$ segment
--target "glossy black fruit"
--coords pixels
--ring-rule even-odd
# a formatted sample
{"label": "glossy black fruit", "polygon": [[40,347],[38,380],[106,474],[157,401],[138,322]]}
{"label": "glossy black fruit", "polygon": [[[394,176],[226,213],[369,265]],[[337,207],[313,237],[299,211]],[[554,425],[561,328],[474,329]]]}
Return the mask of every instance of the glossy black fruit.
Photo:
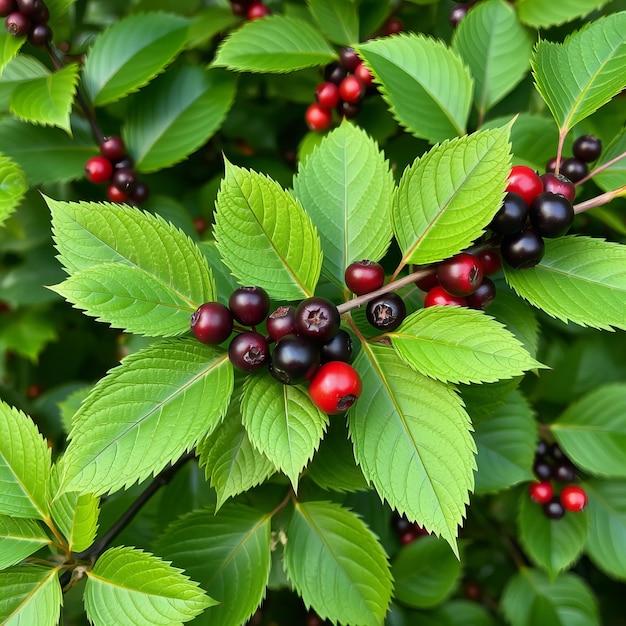
{"label": "glossy black fruit", "polygon": [[294,323],[297,333],[313,339],[320,342],[327,342],[336,334],[340,326],[340,315],[337,308],[330,300],[319,296],[315,296],[302,301],[296,306],[294,317]]}
{"label": "glossy black fruit", "polygon": [[228,351],[229,358],[234,367],[247,372],[251,372],[257,370],[265,365],[269,360],[269,346],[267,341],[264,336],[259,333],[251,331],[246,331],[240,333],[234,337],[230,343]]}
{"label": "glossy black fruit", "polygon": [[353,72],[356,68],[361,62],[360,58],[354,49],[354,48],[348,46],[341,49],[339,53],[341,65],[349,72]]}
{"label": "glossy black fruit", "polygon": [[562,518],[565,514],[565,509],[557,496],[551,500],[543,505],[543,511],[545,516],[549,519],[554,520],[558,520]]}
{"label": "glossy black fruit", "polygon": [[540,481],[544,481],[549,479],[552,475],[552,466],[544,460],[538,458],[533,465],[533,471],[535,475]]}
{"label": "glossy black fruit", "polygon": [[270,371],[272,375],[284,384],[296,385],[304,382],[313,376],[320,364],[320,355],[318,347],[314,342],[306,337],[293,335],[286,335],[277,341],[271,356]]}
{"label": "glossy black fruit", "polygon": [[366,316],[369,323],[376,328],[385,331],[391,331],[398,327],[406,317],[406,306],[402,298],[397,293],[393,293],[384,294],[368,302],[366,309]]}
{"label": "glossy black fruit", "polygon": [[506,236],[502,239],[500,247],[502,258],[509,266],[515,269],[525,269],[537,265],[543,257],[545,250],[545,245],[541,236],[531,229],[527,229],[515,234]]}
{"label": "glossy black fruit", "polygon": [[486,308],[488,306],[494,301],[496,293],[496,288],[494,282],[486,276],[484,276],[480,285],[474,292],[466,297],[468,306],[478,310]]}
{"label": "glossy black fruit", "polygon": [[564,459],[557,462],[553,465],[551,475],[554,480],[564,483],[570,483],[576,480],[576,475],[575,468],[570,461]]}
{"label": "glossy black fruit", "polygon": [[527,218],[528,208],[523,198],[519,195],[513,192],[507,192],[504,199],[502,206],[494,216],[489,226],[492,231],[499,234],[506,235],[518,233],[523,227]]}
{"label": "glossy black fruit", "polygon": [[350,363],[352,359],[353,349],[353,344],[351,336],[347,331],[340,329],[334,337],[329,341],[319,346],[321,363],[332,361],[341,361]]}
{"label": "glossy black fruit", "polygon": [[341,65],[337,62],[334,62],[327,65],[324,69],[324,80],[328,82],[332,82],[338,86],[347,75],[347,70]]}
{"label": "glossy black fruit", "polygon": [[562,174],[567,178],[574,183],[578,182],[587,176],[589,172],[588,167],[585,163],[574,157],[566,159],[561,163],[560,172]]}
{"label": "glossy black fruit", "polygon": [[124,168],[125,169],[116,169],[113,174],[112,183],[117,189],[125,193],[131,193],[134,189],[136,182],[136,177],[133,170]]}
{"label": "glossy black fruit", "polygon": [[543,192],[536,197],[529,209],[529,215],[533,230],[543,237],[555,238],[566,234],[573,222],[574,218],[574,211],[571,202],[563,195],[550,192]]}
{"label": "glossy black fruit", "polygon": [[268,294],[263,288],[256,286],[243,286],[234,290],[229,299],[229,307],[235,319],[240,323],[246,326],[254,326],[263,322],[268,315],[270,304],[270,299]]}
{"label": "glossy black fruit", "polygon": [[593,135],[588,134],[578,137],[573,144],[572,149],[574,157],[585,163],[593,162],[599,158],[602,150],[602,143],[600,139]]}
{"label": "glossy black fruit", "polygon": [[28,34],[28,40],[33,46],[38,47],[42,47],[52,40],[52,31],[47,24],[37,24],[33,26]]}

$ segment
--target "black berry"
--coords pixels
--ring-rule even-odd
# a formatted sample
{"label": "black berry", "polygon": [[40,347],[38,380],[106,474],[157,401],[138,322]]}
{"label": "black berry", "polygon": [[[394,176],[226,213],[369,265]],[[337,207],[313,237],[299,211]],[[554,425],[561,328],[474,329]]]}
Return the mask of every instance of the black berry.
{"label": "black berry", "polygon": [[458,4],[452,8],[449,14],[448,20],[450,25],[455,29],[461,21],[465,18],[469,10],[469,6],[465,4]]}
{"label": "black berry", "polygon": [[494,282],[486,276],[484,276],[480,285],[474,292],[466,297],[468,306],[475,309],[483,309],[490,305],[494,301],[496,293],[496,288]]}
{"label": "black berry", "polygon": [[535,452],[536,456],[540,458],[549,455],[550,448],[548,444],[545,440],[541,439],[537,444]]}
{"label": "black berry", "polygon": [[328,299],[321,297],[311,297],[300,302],[297,306],[295,312],[294,322],[297,333],[298,333],[321,342],[329,341],[338,332],[340,325],[340,315],[335,305]]}
{"label": "black berry", "polygon": [[574,211],[571,202],[563,195],[550,192],[543,192],[536,197],[529,208],[529,216],[534,230],[540,235],[544,237],[555,238],[566,234],[573,222],[574,218]]}
{"label": "black berry", "polygon": [[528,229],[519,233],[506,236],[501,242],[500,249],[503,260],[511,267],[515,269],[524,269],[532,267],[538,264],[543,257],[545,250],[545,245],[541,236],[532,230]]}
{"label": "black berry", "polygon": [[512,192],[507,192],[504,199],[501,207],[494,216],[489,226],[493,232],[504,235],[508,235],[518,233],[523,227],[527,218],[528,208],[523,198],[519,194]]}
{"label": "black berry", "polygon": [[38,24],[32,27],[28,35],[28,39],[31,44],[37,47],[42,47],[52,40],[52,32],[49,26],[45,24]]}
{"label": "black berry", "polygon": [[203,343],[210,344],[219,344],[226,340],[231,334],[233,327],[233,318],[229,308],[218,302],[208,302],[203,304],[192,314],[190,324],[191,329],[196,338]]}
{"label": "black berry", "polygon": [[587,176],[588,172],[589,172],[588,167],[585,163],[574,157],[566,159],[561,163],[560,172],[562,174],[574,183],[578,182]]}
{"label": "black berry", "polygon": [[311,378],[316,371],[320,363],[319,349],[315,343],[306,337],[293,335],[286,335],[276,342],[271,358],[270,369],[272,375],[284,384],[296,385],[302,383]]}
{"label": "black berry", "polygon": [[565,454],[560,447],[558,443],[555,442],[550,446],[549,451],[550,456],[556,461],[567,460],[567,458]]}
{"label": "black berry", "polygon": [[406,306],[401,296],[395,293],[388,293],[377,297],[368,302],[366,309],[366,316],[369,323],[376,328],[386,331],[391,331],[397,328],[406,317]]}
{"label": "black berry", "polygon": [[533,466],[533,471],[536,477],[541,481],[545,481],[552,477],[552,466],[544,460],[540,460],[536,460]]}
{"label": "black berry", "polygon": [[268,294],[263,288],[256,286],[244,286],[236,289],[231,295],[229,299],[229,307],[235,319],[240,323],[246,326],[254,326],[263,322],[268,315],[270,304],[270,299]]}
{"label": "black berry", "polygon": [[549,519],[554,520],[558,520],[562,518],[565,514],[565,509],[557,496],[551,500],[543,505],[543,511],[545,516]]}
{"label": "black berry", "polygon": [[559,460],[553,465],[551,475],[554,480],[563,483],[570,483],[576,480],[576,475],[575,468],[569,460]]}
{"label": "black berry", "polygon": [[268,334],[272,340],[277,341],[284,336],[290,334],[295,334],[294,316],[295,312],[295,308],[292,306],[280,306],[267,317],[266,326]]}
{"label": "black berry", "polygon": [[353,72],[356,68],[361,62],[361,59],[352,47],[345,47],[340,50],[339,54],[341,65],[349,72]]}
{"label": "black berry", "polygon": [[358,116],[360,112],[362,107],[360,102],[348,102],[341,100],[337,106],[337,111],[340,116],[347,119],[352,119]]}
{"label": "black berry", "polygon": [[587,163],[597,160],[601,153],[602,149],[602,144],[600,139],[593,135],[588,134],[579,137],[575,140],[572,147],[573,155],[582,162]]}
{"label": "black berry", "polygon": [[40,11],[43,3],[42,0],[16,0],[17,7],[20,12],[24,15],[29,17],[35,14]]}
{"label": "black berry", "polygon": [[269,346],[267,341],[264,336],[259,333],[251,331],[244,331],[235,336],[230,343],[228,351],[229,358],[234,367],[247,372],[251,372],[257,370],[265,365],[269,360]]}
{"label": "black berry", "polygon": [[324,81],[331,82],[338,86],[347,75],[347,70],[337,62],[334,62],[327,65],[324,70]]}
{"label": "black berry", "polygon": [[125,193],[132,193],[136,183],[136,177],[134,171],[131,169],[116,169],[113,174],[112,183],[116,188]]}
{"label": "black berry", "polygon": [[137,182],[131,196],[134,201],[139,204],[146,202],[150,194],[148,186],[142,182]]}
{"label": "black berry", "polygon": [[332,361],[336,361],[351,362],[353,351],[353,344],[351,336],[347,331],[340,329],[334,337],[329,341],[320,345],[319,349],[320,353],[321,363]]}

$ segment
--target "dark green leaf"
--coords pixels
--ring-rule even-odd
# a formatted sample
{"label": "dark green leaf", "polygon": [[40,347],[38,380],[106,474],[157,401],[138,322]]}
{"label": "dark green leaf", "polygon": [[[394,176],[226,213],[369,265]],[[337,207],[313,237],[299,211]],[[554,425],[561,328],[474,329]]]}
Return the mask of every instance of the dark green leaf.
{"label": "dark green leaf", "polygon": [[359,42],[359,18],[356,3],[352,0],[308,0],[308,6],[315,20],[324,34],[334,43],[344,46]]}

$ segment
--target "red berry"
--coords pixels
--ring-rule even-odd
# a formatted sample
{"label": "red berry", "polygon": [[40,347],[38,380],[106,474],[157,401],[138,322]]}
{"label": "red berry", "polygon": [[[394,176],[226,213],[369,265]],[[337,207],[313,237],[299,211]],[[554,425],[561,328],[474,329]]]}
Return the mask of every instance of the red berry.
{"label": "red berry", "polygon": [[554,174],[548,172],[540,176],[544,185],[544,191],[562,195],[567,198],[571,202],[575,201],[576,189],[574,185],[571,181],[561,174]]}
{"label": "red berry", "polygon": [[208,226],[208,221],[204,217],[200,216],[193,217],[193,222],[194,228],[199,235],[201,235],[207,230]]}
{"label": "red berry", "polygon": [[410,544],[414,542],[420,535],[420,534],[416,532],[412,528],[400,534],[399,539],[401,544],[405,546]]}
{"label": "red berry", "polygon": [[369,293],[383,286],[385,275],[384,269],[379,263],[365,259],[360,261],[353,262],[346,268],[344,276],[346,285],[351,292],[357,295],[361,295]]}
{"label": "red berry", "polygon": [[10,14],[17,11],[17,6],[16,8],[15,0],[0,0],[0,17],[6,17]]}
{"label": "red berry", "polygon": [[354,71],[354,75],[362,81],[366,88],[371,86],[373,78],[371,71],[361,62]]}
{"label": "red berry", "polygon": [[434,287],[439,285],[436,271],[428,274],[415,282],[419,289],[426,292],[430,291]]}
{"label": "red berry", "polygon": [[262,18],[271,14],[271,10],[262,2],[253,2],[249,8],[247,12],[247,16],[248,20],[253,20],[257,19]]}
{"label": "red berry", "polygon": [[448,259],[439,265],[437,269],[437,276],[439,284],[450,294],[456,296],[467,296],[474,292],[482,282],[483,274],[483,270],[478,259],[474,255],[464,252],[462,252]]}
{"label": "red berry", "polygon": [[354,49],[354,48],[348,46],[341,49],[339,54],[340,58],[341,65],[349,72],[353,72],[359,64],[362,61]]}
{"label": "red berry", "polygon": [[191,316],[190,325],[192,331],[196,338],[203,343],[215,345],[223,342],[229,337],[233,329],[233,318],[229,308],[218,302],[208,302],[201,305]]}
{"label": "red berry", "polygon": [[330,361],[320,366],[310,382],[309,391],[312,401],[319,409],[328,414],[340,413],[351,407],[361,394],[362,390],[362,381],[357,371],[350,365],[342,361]]}
{"label": "red berry", "polygon": [[512,166],[511,172],[509,173],[506,191],[516,193],[522,197],[527,205],[529,206],[537,195],[543,191],[543,183],[539,175],[529,167],[521,165]]}
{"label": "red berry", "polygon": [[343,101],[350,103],[355,103],[360,101],[363,97],[365,93],[365,85],[361,79],[354,75],[350,75],[343,79],[339,86],[339,93]]}
{"label": "red berry", "polygon": [[385,25],[385,35],[388,36],[402,32],[404,28],[403,22],[398,18],[390,18]]}
{"label": "red berry", "polygon": [[332,122],[332,112],[316,103],[310,105],[307,109],[305,115],[305,120],[310,130],[315,131],[323,131],[328,129]]}
{"label": "red berry", "polygon": [[107,185],[106,195],[108,200],[112,202],[119,203],[125,203],[128,199],[128,194],[117,187],[113,184]]}
{"label": "red berry", "polygon": [[574,485],[569,485],[564,487],[560,494],[560,499],[561,503],[566,510],[574,512],[578,512],[583,510],[587,503],[587,494],[581,487]]}
{"label": "red berry", "polygon": [[268,334],[272,340],[277,341],[287,334],[295,334],[294,318],[295,308],[292,306],[280,306],[268,316],[266,323],[266,327]]}
{"label": "red berry", "polygon": [[5,26],[8,33],[14,36],[26,36],[30,29],[30,21],[28,17],[19,12],[13,12],[8,15],[5,20]]}
{"label": "red berry", "polygon": [[41,9],[41,5],[43,4],[42,0],[16,0],[17,8],[23,15],[30,16],[36,13]]}
{"label": "red berry", "polygon": [[451,295],[445,289],[439,285],[437,285],[428,291],[424,300],[424,307],[439,306],[467,306],[467,300],[463,297]]}
{"label": "red berry", "polygon": [[104,139],[99,147],[102,156],[112,161],[118,161],[126,156],[126,147],[120,136],[112,136]]}
{"label": "red berry", "polygon": [[483,269],[483,276],[490,276],[498,272],[501,267],[501,258],[495,249],[488,249],[480,252],[476,255],[480,262]]}
{"label": "red berry", "polygon": [[338,86],[331,82],[323,82],[317,86],[315,94],[315,99],[320,106],[327,109],[332,109],[338,105],[340,99]]}
{"label": "red berry", "polygon": [[109,160],[101,156],[96,156],[91,158],[86,162],[85,169],[87,179],[91,182],[98,184],[106,182],[112,177],[113,171],[113,166]]}
{"label": "red berry", "polygon": [[551,483],[547,481],[540,482],[534,482],[529,484],[529,495],[531,500],[536,503],[544,504],[552,500],[554,493],[553,488]]}

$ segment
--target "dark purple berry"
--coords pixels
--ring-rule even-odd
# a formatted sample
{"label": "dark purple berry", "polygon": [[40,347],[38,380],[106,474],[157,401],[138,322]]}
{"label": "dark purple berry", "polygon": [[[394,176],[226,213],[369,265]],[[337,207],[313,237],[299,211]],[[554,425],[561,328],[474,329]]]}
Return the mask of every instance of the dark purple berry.
{"label": "dark purple berry", "polygon": [[588,134],[578,137],[573,144],[572,149],[574,157],[585,163],[589,163],[598,159],[602,150],[602,144],[600,139],[593,135]]}
{"label": "dark purple berry", "polygon": [[132,159],[128,156],[126,156],[113,164],[116,170],[121,170],[128,169],[132,170],[133,166],[134,165]]}
{"label": "dark purple berry", "polygon": [[559,444],[555,442],[550,446],[549,451],[549,455],[556,461],[567,460],[566,456],[562,449],[560,448]]}
{"label": "dark purple berry", "polygon": [[348,102],[341,100],[337,106],[337,111],[340,116],[347,119],[352,119],[358,116],[360,112],[362,107],[361,102]]}
{"label": "dark purple berry", "polygon": [[484,309],[494,301],[496,293],[496,288],[494,282],[487,277],[483,277],[482,281],[478,288],[471,294],[466,297],[468,306],[479,310]]}
{"label": "dark purple berry", "polygon": [[339,54],[340,58],[340,62],[343,67],[349,72],[353,72],[356,68],[361,62],[360,58],[354,49],[354,48],[348,46],[341,49]]}
{"label": "dark purple berry", "polygon": [[148,186],[142,182],[137,182],[133,191],[132,192],[131,197],[136,203],[141,204],[147,201],[150,194]]}
{"label": "dark purple berry", "polygon": [[544,514],[547,518],[555,521],[561,519],[565,514],[565,509],[561,503],[558,497],[554,497],[553,499],[543,505],[543,510]]}
{"label": "dark purple berry", "polygon": [[47,24],[38,24],[32,27],[28,35],[28,39],[31,44],[36,47],[42,47],[52,40],[52,32],[50,28]]}
{"label": "dark purple berry", "polygon": [[15,1],[16,0],[0,0],[0,17],[6,17],[10,14],[17,11],[17,7]]}
{"label": "dark purple berry", "polygon": [[24,15],[29,17],[35,14],[40,11],[43,3],[42,0],[16,0],[18,11]]}
{"label": "dark purple berry", "polygon": [[136,177],[134,171],[131,169],[115,169],[112,179],[112,183],[116,188],[125,193],[132,193],[136,183]]}
{"label": "dark purple berry", "polygon": [[7,15],[5,22],[5,26],[8,33],[14,36],[26,36],[30,29],[30,19],[18,11]]}
{"label": "dark purple berry", "polygon": [[252,3],[252,0],[239,0],[231,2],[231,9],[234,14],[240,16],[246,16],[249,8]]}
{"label": "dark purple berry", "polygon": [[346,269],[344,273],[344,278],[346,285],[350,291],[356,295],[363,295],[376,290],[383,286],[385,277],[385,271],[379,263],[365,259],[364,260],[356,261],[350,264]]}
{"label": "dark purple berry", "polygon": [[270,299],[268,294],[263,288],[256,286],[246,286],[235,289],[229,299],[229,307],[235,319],[240,323],[246,326],[255,326],[263,322],[268,315],[270,304]]}
{"label": "dark purple berry", "polygon": [[126,156],[126,147],[120,136],[112,136],[104,139],[99,147],[101,155],[114,162],[118,162]]}
{"label": "dark purple berry", "polygon": [[297,333],[311,338],[321,342],[329,341],[338,332],[340,325],[340,315],[336,306],[329,300],[325,298],[315,296],[302,301],[297,305],[294,316],[294,322]]}
{"label": "dark purple berry", "polygon": [[562,459],[564,460],[557,461],[552,467],[551,477],[555,480],[562,483],[570,483],[575,481],[576,477],[575,466],[568,460]]}
{"label": "dark purple berry", "polygon": [[47,6],[42,2],[38,8],[30,15],[31,21],[35,24],[47,24],[49,20],[50,16],[49,10]]}
{"label": "dark purple berry", "polygon": [[337,62],[333,62],[324,67],[324,81],[333,83],[338,86],[347,75],[347,70]]}
{"label": "dark purple berry", "polygon": [[352,361],[353,348],[353,344],[351,336],[347,331],[340,329],[334,337],[329,341],[320,345],[320,351],[321,363],[332,361],[342,361],[348,363]]}
{"label": "dark purple berry", "polygon": [[536,457],[541,458],[549,455],[550,448],[548,444],[545,440],[541,439],[537,444],[535,451]]}
{"label": "dark purple berry", "polygon": [[543,237],[553,238],[565,235],[573,223],[574,217],[574,211],[571,203],[564,195],[547,192],[543,192],[536,197],[529,208],[529,215],[534,231]]}
{"label": "dark purple berry", "polygon": [[544,481],[549,479],[552,475],[552,466],[544,460],[539,459],[535,461],[533,467],[533,471],[535,475],[540,481]]}
{"label": "dark purple berry", "polygon": [[229,308],[218,302],[208,302],[203,304],[192,314],[190,324],[191,329],[196,338],[203,343],[216,345],[223,342],[229,337],[233,329],[233,318]]}
{"label": "dark purple berry", "polygon": [[295,308],[292,306],[280,306],[267,317],[266,326],[268,334],[272,340],[277,341],[284,336],[290,334],[296,334],[294,321],[295,317]]}
{"label": "dark purple berry", "polygon": [[506,192],[502,205],[494,216],[489,226],[492,231],[498,234],[507,235],[518,233],[523,227],[527,218],[528,208],[523,198],[519,195],[513,192]]}
{"label": "dark purple berry", "polygon": [[561,174],[546,173],[540,176],[544,185],[544,191],[562,195],[567,198],[571,202],[575,201],[576,189],[574,185],[571,181]]}
{"label": "dark purple berry", "polygon": [[267,341],[264,336],[259,333],[251,331],[245,331],[236,335],[231,341],[229,345],[228,352],[229,358],[234,367],[247,372],[251,372],[257,370],[265,365],[269,360],[269,346]]}
{"label": "dark purple berry", "polygon": [[546,173],[553,173],[556,171],[556,167],[557,159],[556,157],[553,157],[547,162],[546,167]]}
{"label": "dark purple berry", "polygon": [[399,536],[407,532],[413,528],[413,524],[408,520],[406,516],[400,514],[396,511],[394,511],[391,518],[391,527]]}
{"label": "dark purple berry", "polygon": [[470,7],[466,4],[459,4],[452,8],[449,14],[448,20],[452,28],[456,28],[461,21],[465,18],[468,12]]}
{"label": "dark purple berry", "polygon": [[385,331],[391,331],[397,328],[406,317],[406,306],[402,298],[397,294],[392,292],[377,297],[369,301],[366,307],[366,316],[369,323],[376,328]]}
{"label": "dark purple berry", "polygon": [[561,163],[560,169],[560,173],[574,183],[578,182],[587,176],[589,172],[588,167],[585,163],[574,157],[566,159]]}
{"label": "dark purple berry", "polygon": [[545,245],[541,236],[531,229],[527,229],[518,233],[506,236],[501,240],[500,249],[503,260],[511,267],[515,269],[524,269],[532,267],[538,264],[543,257],[545,250]]}
{"label": "dark purple berry", "polygon": [[320,363],[320,356],[318,346],[305,336],[286,335],[276,342],[271,358],[270,371],[275,378],[284,384],[295,385],[302,383],[311,378],[315,373]]}

